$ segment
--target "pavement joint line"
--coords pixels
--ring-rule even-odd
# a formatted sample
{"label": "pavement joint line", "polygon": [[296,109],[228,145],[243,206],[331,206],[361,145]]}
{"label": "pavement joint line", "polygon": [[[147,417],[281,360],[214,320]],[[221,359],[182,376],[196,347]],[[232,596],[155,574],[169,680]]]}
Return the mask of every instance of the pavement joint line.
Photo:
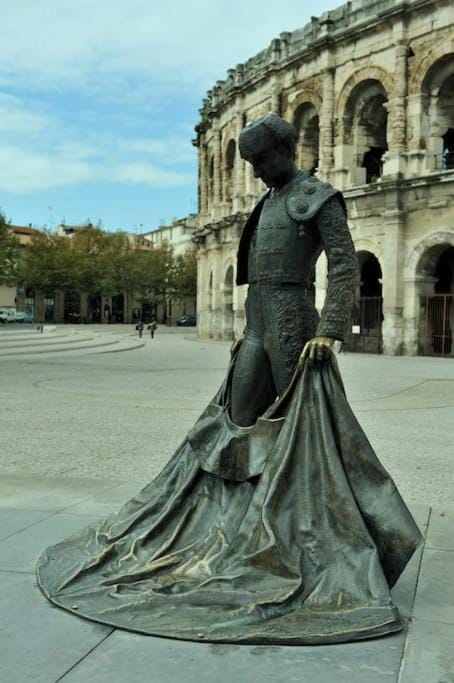
{"label": "pavement joint line", "polygon": [[[111,492],[115,489],[120,487],[129,482],[119,481],[119,483],[114,485],[110,488],[104,489],[98,494],[93,494],[70,505],[66,507],[58,511],[60,512],[66,512],[71,515],[71,513],[66,511],[70,511],[72,507],[75,507],[89,501],[97,495],[102,495]],[[79,515],[73,514],[73,516],[82,516],[84,515]],[[88,516],[93,516],[92,514]],[[141,490],[139,489],[138,493]],[[121,505],[121,503],[118,504]]]}
{"label": "pavement joint line", "polygon": [[34,576],[35,572],[34,570],[30,571],[29,570],[17,569],[10,569],[2,568],[0,564],[0,574],[3,573],[10,573],[14,574],[27,575]]}
{"label": "pavement joint line", "polygon": [[[46,516],[41,519],[35,521],[16,531],[3,537],[0,537],[0,543],[7,539],[11,538],[21,532],[27,530],[36,525],[55,516],[55,512],[51,511],[50,510],[50,514]],[[42,512],[42,510],[36,510],[25,508],[24,510],[35,512]]]}
{"label": "pavement joint line", "polygon": [[[423,379],[407,387],[400,389],[395,392],[378,397],[373,398],[366,401],[369,402],[374,402],[386,399],[392,398],[408,391],[412,390],[434,380],[430,378],[428,379]],[[453,378],[448,380],[442,380],[445,381],[454,382]]]}
{"label": "pavement joint line", "polygon": [[[414,589],[412,593],[411,608],[411,614],[413,613],[420,577],[423,558],[426,547],[426,539],[432,515],[433,506],[429,506],[429,511],[427,519],[427,523],[422,544],[422,549],[419,560],[418,565],[416,579],[414,585]],[[405,665],[406,657],[409,645],[410,626],[414,619],[411,615],[407,622],[407,626],[404,644],[401,651],[401,655],[398,672],[396,679],[396,683],[403,683],[402,677]]]}
{"label": "pavement joint line", "polygon": [[[432,410],[436,410],[448,408],[452,408],[454,405],[454,401],[448,404],[443,405],[415,406],[399,408],[397,407],[387,408],[380,408],[380,412],[407,412],[411,411]],[[360,403],[369,403],[369,400],[360,401],[350,401],[350,405],[360,412],[364,413],[369,412],[374,412],[378,409],[371,408],[367,408],[361,409]]]}
{"label": "pavement joint line", "polygon": [[59,677],[55,681],[55,683],[59,683],[61,681],[72,671],[81,663],[88,657],[102,644],[118,629],[112,627],[111,631],[98,642],[87,652],[80,658],[66,671]]}

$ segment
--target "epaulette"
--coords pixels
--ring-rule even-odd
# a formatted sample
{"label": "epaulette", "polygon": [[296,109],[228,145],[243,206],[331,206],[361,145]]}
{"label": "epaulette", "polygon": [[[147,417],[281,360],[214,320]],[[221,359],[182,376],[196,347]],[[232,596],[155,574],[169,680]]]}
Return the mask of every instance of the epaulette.
{"label": "epaulette", "polygon": [[338,193],[343,204],[343,199],[341,193],[330,184],[321,181],[314,176],[310,176],[304,175],[300,181],[295,183],[286,198],[286,211],[291,218],[299,223],[313,219],[318,212],[328,199]]}

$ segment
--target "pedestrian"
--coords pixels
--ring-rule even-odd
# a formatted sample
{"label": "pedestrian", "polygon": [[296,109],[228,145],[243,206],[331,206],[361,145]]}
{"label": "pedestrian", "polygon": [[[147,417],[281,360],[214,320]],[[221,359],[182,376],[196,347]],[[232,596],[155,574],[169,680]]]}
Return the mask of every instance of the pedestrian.
{"label": "pedestrian", "polygon": [[142,337],[144,326],[143,321],[141,320],[139,320],[136,326],[136,330],[138,331],[139,338],[143,338]]}
{"label": "pedestrian", "polygon": [[154,318],[152,318],[151,322],[148,324],[147,328],[150,332],[151,339],[155,338],[154,337],[155,332],[157,328],[157,324]]}

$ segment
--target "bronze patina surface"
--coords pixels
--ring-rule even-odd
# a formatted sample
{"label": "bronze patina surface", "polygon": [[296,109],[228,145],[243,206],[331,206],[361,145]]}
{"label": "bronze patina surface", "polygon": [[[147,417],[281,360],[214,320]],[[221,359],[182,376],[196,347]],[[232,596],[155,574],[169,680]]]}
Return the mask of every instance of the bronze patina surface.
{"label": "bronze patina surface", "polygon": [[[349,406],[331,347],[335,339],[344,339],[358,281],[356,258],[346,219],[343,196],[331,186],[297,170],[293,162],[296,134],[292,126],[273,114],[247,127],[240,137],[240,151],[270,188],[252,213],[244,229],[238,253],[237,284],[249,284],[244,337],[235,344],[225,381],[160,475],[116,513],[46,550],[37,565],[39,587],[52,602],[83,617],[129,630],[175,638],[218,642],[303,644],[343,642],[387,634],[404,626],[389,593],[422,538],[394,483],[379,462]],[[329,282],[325,307],[319,317],[309,293],[315,261],[323,249],[328,256]]]}

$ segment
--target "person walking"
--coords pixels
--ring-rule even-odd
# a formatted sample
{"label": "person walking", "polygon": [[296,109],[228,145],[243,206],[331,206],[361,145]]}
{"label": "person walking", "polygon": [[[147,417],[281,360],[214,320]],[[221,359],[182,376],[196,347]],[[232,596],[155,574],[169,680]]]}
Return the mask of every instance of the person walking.
{"label": "person walking", "polygon": [[139,338],[143,338],[142,337],[144,326],[143,321],[141,320],[139,320],[136,326],[136,330],[138,331]]}
{"label": "person walking", "polygon": [[151,339],[155,338],[154,337],[155,332],[157,328],[157,324],[154,318],[153,317],[147,328],[150,332]]}

